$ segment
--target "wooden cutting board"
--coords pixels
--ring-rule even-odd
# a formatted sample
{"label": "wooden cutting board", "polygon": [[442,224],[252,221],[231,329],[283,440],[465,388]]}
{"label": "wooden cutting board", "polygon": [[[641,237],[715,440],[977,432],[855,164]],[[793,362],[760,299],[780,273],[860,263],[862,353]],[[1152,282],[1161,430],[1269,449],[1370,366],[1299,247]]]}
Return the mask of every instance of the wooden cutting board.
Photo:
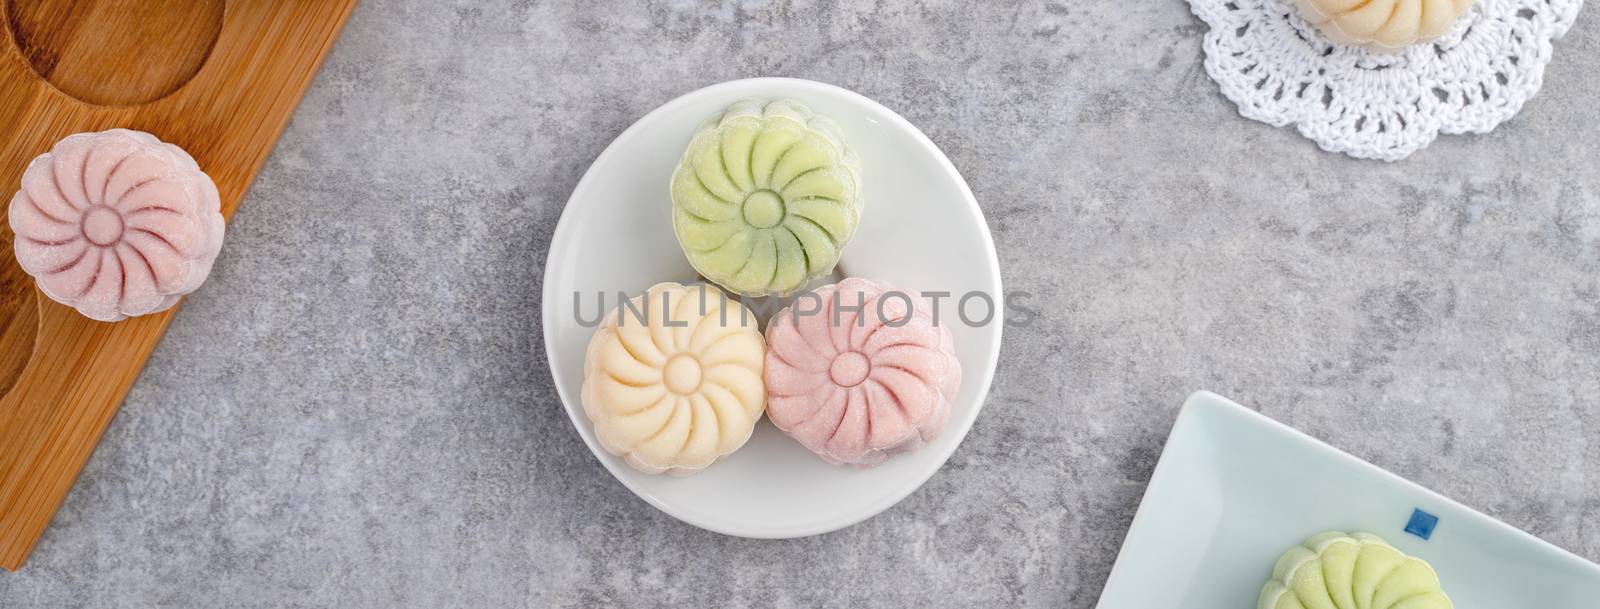
{"label": "wooden cutting board", "polygon": [[92,321],[42,296],[16,262],[5,208],[28,162],[71,133],[122,127],[146,131],[186,149],[219,186],[224,216],[232,215],[355,4],[355,0],[3,0],[5,36],[0,42],[0,283],[0,523],[0,567],[17,570],[37,542],[171,319],[173,311],[109,324]]}

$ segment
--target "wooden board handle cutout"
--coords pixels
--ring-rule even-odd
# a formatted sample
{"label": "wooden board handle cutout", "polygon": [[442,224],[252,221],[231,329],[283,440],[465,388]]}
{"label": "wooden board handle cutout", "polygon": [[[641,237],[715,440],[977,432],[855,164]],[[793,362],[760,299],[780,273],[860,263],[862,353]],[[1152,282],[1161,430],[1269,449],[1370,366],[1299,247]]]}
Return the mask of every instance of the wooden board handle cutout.
{"label": "wooden board handle cutout", "polygon": [[[10,199],[28,162],[68,134],[120,127],[146,131],[188,150],[218,185],[224,217],[232,215],[353,8],[356,0],[3,0],[5,36],[0,47],[0,204]],[[0,459],[0,568],[18,569],[44,531],[176,310],[107,324],[90,320],[38,293],[16,261],[4,206],[0,206]]]}

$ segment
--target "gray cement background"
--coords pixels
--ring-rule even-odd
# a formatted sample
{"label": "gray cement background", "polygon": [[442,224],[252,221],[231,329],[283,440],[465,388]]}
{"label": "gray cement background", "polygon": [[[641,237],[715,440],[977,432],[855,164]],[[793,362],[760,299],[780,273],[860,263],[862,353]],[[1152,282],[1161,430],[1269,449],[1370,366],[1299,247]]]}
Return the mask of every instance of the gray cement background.
{"label": "gray cement background", "polygon": [[[1557,47],[1543,93],[1491,136],[1447,137],[1402,164],[1388,165],[1325,154],[1293,132],[1241,119],[1202,72],[1201,25],[1181,0],[1070,2],[498,2],[369,0],[361,4],[233,223],[213,277],[183,308],[27,567],[0,577],[0,607],[863,607],[1093,607],[1181,401],[1194,389],[1216,390],[1590,559],[1600,559],[1600,142],[1593,101],[1600,98],[1600,19],[1590,9]],[[541,349],[539,293],[544,253],[566,198],[592,159],[629,123],[676,95],[719,81],[765,74],[831,81],[877,99],[924,129],[965,174],[990,221],[1007,287],[1030,291],[1046,310],[1033,328],[1008,330],[990,401],[965,444],[925,487],[883,515],[835,534],[783,543],[726,538],[681,524],[632,496],[591,457],[558,404]]]}

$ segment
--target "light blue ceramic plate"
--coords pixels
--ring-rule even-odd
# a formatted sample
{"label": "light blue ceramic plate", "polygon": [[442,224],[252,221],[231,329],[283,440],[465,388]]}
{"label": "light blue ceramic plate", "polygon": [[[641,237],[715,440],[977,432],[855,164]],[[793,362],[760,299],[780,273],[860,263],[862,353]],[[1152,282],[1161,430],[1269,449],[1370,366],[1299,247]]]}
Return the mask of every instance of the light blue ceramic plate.
{"label": "light blue ceramic plate", "polygon": [[[1431,562],[1456,609],[1600,609],[1600,567],[1581,558],[1354,457],[1215,394],[1200,391],[1189,398],[1176,423],[1099,602],[1098,609],[1255,609],[1260,589],[1282,551],[1326,529],[1377,533],[1402,551]],[[1431,533],[1423,534],[1434,517]]]}

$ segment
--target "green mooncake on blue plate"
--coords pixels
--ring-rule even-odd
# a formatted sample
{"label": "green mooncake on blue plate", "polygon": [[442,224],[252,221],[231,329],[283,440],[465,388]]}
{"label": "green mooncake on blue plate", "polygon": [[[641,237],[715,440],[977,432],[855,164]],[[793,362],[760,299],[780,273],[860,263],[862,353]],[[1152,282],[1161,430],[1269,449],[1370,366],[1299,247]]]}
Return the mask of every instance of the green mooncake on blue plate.
{"label": "green mooncake on blue plate", "polygon": [[1275,566],[1272,578],[1263,588],[1257,609],[1452,609],[1452,603],[1442,590],[1438,576],[1428,563],[1418,558],[1407,556],[1375,535],[1364,533],[1327,532],[1315,536],[1285,553]]}

